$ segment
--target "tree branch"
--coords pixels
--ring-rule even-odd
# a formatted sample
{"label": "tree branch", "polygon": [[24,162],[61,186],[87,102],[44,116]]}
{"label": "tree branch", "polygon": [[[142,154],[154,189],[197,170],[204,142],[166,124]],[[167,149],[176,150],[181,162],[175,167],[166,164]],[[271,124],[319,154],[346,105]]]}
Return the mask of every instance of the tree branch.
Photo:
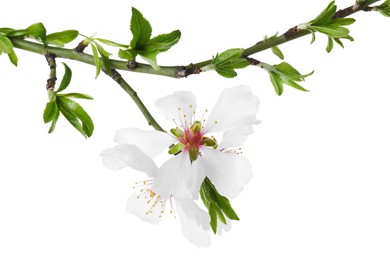
{"label": "tree branch", "polygon": [[[182,78],[194,74],[198,74],[202,71],[199,69],[211,63],[211,60],[208,60],[184,66],[160,66],[160,70],[155,70],[149,65],[138,62],[136,68],[129,69],[127,61],[123,61],[111,59],[110,62],[113,69],[120,70],[151,74],[176,78]],[[46,47],[42,44],[32,42],[18,38],[11,38],[14,47],[39,54],[44,55],[49,52],[57,57],[62,58],[76,60],[87,64],[94,65],[94,60],[92,55],[86,54],[79,51],[80,46],[76,47],[76,49],[71,49],[52,47]],[[245,49],[242,56],[246,58],[251,55],[258,53],[278,45],[280,45],[304,36],[311,33],[307,30],[299,30],[296,25],[278,37],[268,40],[259,42],[252,46]],[[370,5],[381,0],[365,0],[354,5],[338,11],[332,19],[347,17],[359,11],[370,11],[369,5]]]}

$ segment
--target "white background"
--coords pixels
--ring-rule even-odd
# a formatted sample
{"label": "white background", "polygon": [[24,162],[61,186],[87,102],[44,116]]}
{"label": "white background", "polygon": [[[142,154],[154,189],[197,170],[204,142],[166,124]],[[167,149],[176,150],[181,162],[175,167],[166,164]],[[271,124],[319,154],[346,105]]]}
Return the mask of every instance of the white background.
{"label": "white background", "polygon": [[[0,259],[117,259],[234,259],[390,259],[390,147],[390,92],[388,69],[390,20],[376,13],[359,13],[353,16],[359,20],[350,28],[355,43],[346,42],[344,51],[338,45],[330,55],[325,52],[326,38],[319,36],[312,46],[309,36],[281,46],[287,61],[304,73],[316,71],[303,85],[311,90],[308,94],[286,87],[283,97],[277,97],[266,73],[256,68],[242,69],[234,80],[225,79],[212,72],[179,80],[127,72],[121,72],[165,128],[171,127],[158,114],[154,107],[155,100],[176,90],[191,90],[197,95],[200,109],[211,108],[223,89],[241,84],[249,85],[262,102],[258,117],[262,122],[242,149],[253,165],[254,176],[241,195],[231,202],[242,220],[233,224],[232,230],[220,237],[214,236],[211,248],[196,249],[181,234],[179,221],[167,215],[158,226],[150,225],[125,212],[125,203],[134,182],[143,178],[142,174],[129,170],[113,172],[104,168],[99,157],[101,151],[114,145],[112,139],[117,129],[130,126],[149,129],[137,108],[119,86],[103,74],[95,81],[94,67],[66,60],[75,75],[69,90],[93,95],[95,101],[80,101],[94,119],[96,129],[92,139],[86,140],[61,118],[54,133],[47,135],[49,125],[43,124],[42,115],[47,99],[45,87],[49,69],[43,56],[17,50],[19,66],[14,68],[3,54],[0,58],[1,118],[0,141]],[[87,35],[97,32],[98,36],[125,43],[130,40],[129,25],[131,6],[138,8],[152,24],[155,35],[177,29],[182,30],[182,40],[172,50],[159,56],[160,64],[169,65],[186,64],[207,59],[219,51],[234,47],[248,47],[260,40],[266,34],[282,33],[294,25],[309,21],[327,5],[329,1],[249,1],[108,1],[102,2],[78,1],[48,2],[38,1],[8,1],[2,3],[0,26],[22,28],[39,21],[44,22],[49,33],[74,28]],[[253,56],[272,65],[280,61],[267,51]],[[340,0],[337,5],[344,7],[353,4],[353,0]],[[63,73],[60,62],[65,60],[57,59],[59,76]]]}

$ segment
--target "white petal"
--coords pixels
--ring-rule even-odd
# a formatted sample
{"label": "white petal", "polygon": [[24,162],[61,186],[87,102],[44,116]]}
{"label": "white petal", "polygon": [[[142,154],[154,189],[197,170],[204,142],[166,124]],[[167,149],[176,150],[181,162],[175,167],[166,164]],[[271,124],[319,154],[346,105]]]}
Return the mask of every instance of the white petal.
{"label": "white petal", "polygon": [[231,230],[232,226],[231,220],[227,218],[226,219],[226,223],[227,223],[226,225],[220,222],[218,222],[217,229],[217,233],[220,237],[223,233],[223,232],[227,232]]}
{"label": "white petal", "polygon": [[246,124],[229,131],[225,132],[224,132],[222,140],[219,144],[219,149],[228,148],[233,148],[242,146],[250,134],[251,135],[253,132],[253,125],[251,124]]}
{"label": "white petal", "polygon": [[198,247],[206,247],[211,245],[211,239],[209,234],[207,231],[209,227],[210,216],[204,211],[199,208],[194,201],[190,200],[176,200],[176,209],[181,221],[182,228],[182,232],[183,236],[187,238],[193,244]]}
{"label": "white petal", "polygon": [[[128,198],[126,206],[126,211],[131,214],[135,215],[143,220],[153,224],[157,224],[161,220],[161,216],[160,218],[162,207],[161,209],[160,203],[156,203],[159,204],[153,207],[152,207],[154,202],[153,198],[150,197],[148,192],[147,191],[144,195],[140,192],[138,191]],[[150,200],[150,202],[149,203],[146,201]]]}
{"label": "white petal", "polygon": [[195,112],[196,106],[196,99],[193,93],[189,91],[177,91],[170,95],[162,98],[156,101],[156,106],[159,111],[164,117],[171,122],[173,121],[179,126],[183,125],[184,126],[188,126],[192,121]]}
{"label": "white petal", "polygon": [[239,87],[228,88],[223,91],[219,99],[213,108],[207,119],[205,127],[205,132],[214,132],[229,131],[246,124],[256,124],[260,122],[256,118],[260,103],[258,98],[252,94],[251,89],[246,86],[237,86]]}
{"label": "white petal", "polygon": [[153,177],[153,173],[157,168],[157,167],[152,158],[140,150],[136,145],[121,144],[114,147],[105,150],[101,153],[103,164],[108,168],[114,170],[119,170],[125,167],[130,167],[139,171],[145,172],[149,177]]}
{"label": "white petal", "polygon": [[195,186],[200,182],[196,179],[201,177],[195,172],[195,167],[191,164],[188,152],[182,151],[181,153],[173,157],[166,162],[155,172],[153,189],[164,198],[168,198],[172,195],[173,197],[178,198],[189,199],[196,198],[200,188]]}
{"label": "white petal", "polygon": [[118,130],[114,138],[114,141],[121,144],[133,144],[137,146],[144,152],[149,156],[153,157],[159,154],[169,147],[173,143],[174,143],[176,139],[164,132],[154,130],[150,131],[141,130],[136,128],[128,128],[126,129],[122,129]]}
{"label": "white petal", "polygon": [[202,151],[202,157],[198,158],[200,166],[199,169],[200,173],[208,176],[220,194],[227,197],[232,198],[236,197],[242,190],[244,185],[249,182],[252,177],[251,165],[249,161],[243,156],[228,152],[223,152],[212,149],[204,148]]}

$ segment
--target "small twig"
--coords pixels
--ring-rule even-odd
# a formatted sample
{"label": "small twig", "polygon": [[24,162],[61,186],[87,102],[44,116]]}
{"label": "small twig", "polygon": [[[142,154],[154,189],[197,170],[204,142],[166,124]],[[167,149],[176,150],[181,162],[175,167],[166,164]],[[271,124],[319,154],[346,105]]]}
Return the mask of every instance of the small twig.
{"label": "small twig", "polygon": [[57,79],[56,76],[56,64],[55,55],[54,55],[50,53],[46,53],[45,56],[46,59],[48,63],[50,70],[50,77],[47,81],[46,88],[49,92],[49,90],[54,90],[55,84]]}
{"label": "small twig", "polygon": [[83,53],[83,52],[88,45],[89,44],[85,44],[84,41],[81,41],[78,45],[74,50],[75,52],[79,53]]}
{"label": "small twig", "polygon": [[134,90],[123,78],[118,72],[117,70],[113,69],[112,69],[110,74],[108,74],[105,70],[104,72],[108,75],[124,89],[129,95],[141,111],[150,126],[151,126],[156,130],[164,132],[166,131],[160,126],[147,109],[137,94]]}

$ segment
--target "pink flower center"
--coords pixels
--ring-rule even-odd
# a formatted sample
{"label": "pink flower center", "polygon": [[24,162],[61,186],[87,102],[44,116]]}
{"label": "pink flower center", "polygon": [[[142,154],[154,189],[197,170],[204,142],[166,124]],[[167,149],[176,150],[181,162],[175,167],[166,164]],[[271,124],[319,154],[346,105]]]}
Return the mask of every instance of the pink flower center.
{"label": "pink flower center", "polygon": [[192,148],[198,149],[201,148],[203,135],[202,131],[198,132],[188,128],[183,131],[178,139],[184,146],[184,150],[188,151]]}

